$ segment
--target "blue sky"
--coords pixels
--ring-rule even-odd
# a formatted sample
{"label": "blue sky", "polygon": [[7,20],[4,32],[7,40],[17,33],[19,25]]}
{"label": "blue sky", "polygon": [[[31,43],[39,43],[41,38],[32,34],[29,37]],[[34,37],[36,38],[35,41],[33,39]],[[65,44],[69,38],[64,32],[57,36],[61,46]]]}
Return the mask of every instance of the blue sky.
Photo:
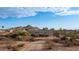
{"label": "blue sky", "polygon": [[8,28],[20,26],[25,26],[30,25],[35,26],[41,28],[46,27],[50,28],[54,28],[58,29],[58,28],[73,29],[79,29],[79,7],[0,7],[0,29],[2,25],[3,26],[6,28]]}

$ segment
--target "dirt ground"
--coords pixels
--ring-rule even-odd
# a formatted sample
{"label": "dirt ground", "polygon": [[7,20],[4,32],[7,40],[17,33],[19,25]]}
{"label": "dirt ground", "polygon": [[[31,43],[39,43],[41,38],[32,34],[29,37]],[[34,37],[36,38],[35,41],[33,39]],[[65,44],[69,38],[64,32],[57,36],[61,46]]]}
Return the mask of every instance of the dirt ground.
{"label": "dirt ground", "polygon": [[79,51],[79,46],[66,47],[62,46],[60,45],[62,44],[58,45],[60,44],[56,44],[56,46],[52,46],[52,48],[50,50],[49,47],[45,42],[46,41],[42,41],[30,42],[19,41],[15,42],[6,42],[0,41],[0,51]]}
{"label": "dirt ground", "polygon": [[[79,51],[79,46],[72,46],[66,47],[64,44],[56,42],[54,42],[59,40],[59,39],[55,37],[35,37],[33,41],[20,41],[6,40],[1,40],[0,43],[0,51]],[[79,42],[78,41],[78,43],[79,43]]]}

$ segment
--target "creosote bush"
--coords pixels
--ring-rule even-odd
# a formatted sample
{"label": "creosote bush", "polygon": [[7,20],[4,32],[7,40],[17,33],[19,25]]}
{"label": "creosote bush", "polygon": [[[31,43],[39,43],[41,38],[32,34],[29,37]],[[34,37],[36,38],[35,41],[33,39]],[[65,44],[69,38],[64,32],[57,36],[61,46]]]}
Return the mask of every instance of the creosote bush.
{"label": "creosote bush", "polygon": [[9,34],[8,36],[14,39],[22,41],[20,40],[27,40],[28,39],[29,41],[30,37],[30,33],[26,31],[20,30],[16,30],[18,31],[14,31],[14,32]]}

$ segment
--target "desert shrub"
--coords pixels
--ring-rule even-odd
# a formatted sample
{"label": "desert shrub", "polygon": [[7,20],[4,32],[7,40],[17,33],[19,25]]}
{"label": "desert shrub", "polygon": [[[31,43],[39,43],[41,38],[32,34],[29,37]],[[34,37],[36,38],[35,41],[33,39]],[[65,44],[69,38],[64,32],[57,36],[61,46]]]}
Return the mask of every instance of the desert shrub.
{"label": "desert shrub", "polygon": [[53,41],[49,40],[46,41],[48,48],[49,51],[51,49],[56,46],[53,45]]}
{"label": "desert shrub", "polygon": [[26,31],[21,30],[17,30],[19,31],[16,31],[12,33],[11,32],[8,36],[17,40],[27,40],[28,39],[29,41],[30,37],[30,33]]}
{"label": "desert shrub", "polygon": [[30,41],[35,41],[34,38],[35,37],[30,37]]}
{"label": "desert shrub", "polygon": [[16,43],[9,46],[8,45],[8,49],[11,49],[13,51],[17,51],[21,50],[24,46],[24,43],[19,43],[19,41],[17,42]]}
{"label": "desert shrub", "polygon": [[53,35],[57,37],[59,37],[59,32],[55,31],[54,33],[53,31]]}
{"label": "desert shrub", "polygon": [[30,35],[30,33],[26,31],[20,30],[19,30],[15,32],[17,35],[26,36],[26,35]]}
{"label": "desert shrub", "polygon": [[23,47],[25,45],[23,44],[20,44],[16,46],[20,47]]}

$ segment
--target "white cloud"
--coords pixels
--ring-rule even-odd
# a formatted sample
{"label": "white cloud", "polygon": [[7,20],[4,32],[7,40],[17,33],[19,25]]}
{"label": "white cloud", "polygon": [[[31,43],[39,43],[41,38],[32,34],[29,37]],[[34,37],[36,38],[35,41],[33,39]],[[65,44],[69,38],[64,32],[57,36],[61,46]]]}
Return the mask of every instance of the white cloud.
{"label": "white cloud", "polygon": [[[2,8],[1,6],[0,11],[0,18],[14,17],[18,18],[25,17],[34,16],[38,14],[38,12],[50,12],[56,15],[62,16],[66,15],[70,15],[79,14],[79,10],[73,10],[69,7],[34,7],[36,8],[32,7],[11,7],[13,8],[8,7],[4,7]],[[74,6],[74,8],[75,8],[75,7]]]}
{"label": "white cloud", "polygon": [[79,10],[73,10],[75,11],[70,10],[69,11],[65,11],[58,13],[55,14],[62,16],[67,15],[74,15],[79,14]]}

